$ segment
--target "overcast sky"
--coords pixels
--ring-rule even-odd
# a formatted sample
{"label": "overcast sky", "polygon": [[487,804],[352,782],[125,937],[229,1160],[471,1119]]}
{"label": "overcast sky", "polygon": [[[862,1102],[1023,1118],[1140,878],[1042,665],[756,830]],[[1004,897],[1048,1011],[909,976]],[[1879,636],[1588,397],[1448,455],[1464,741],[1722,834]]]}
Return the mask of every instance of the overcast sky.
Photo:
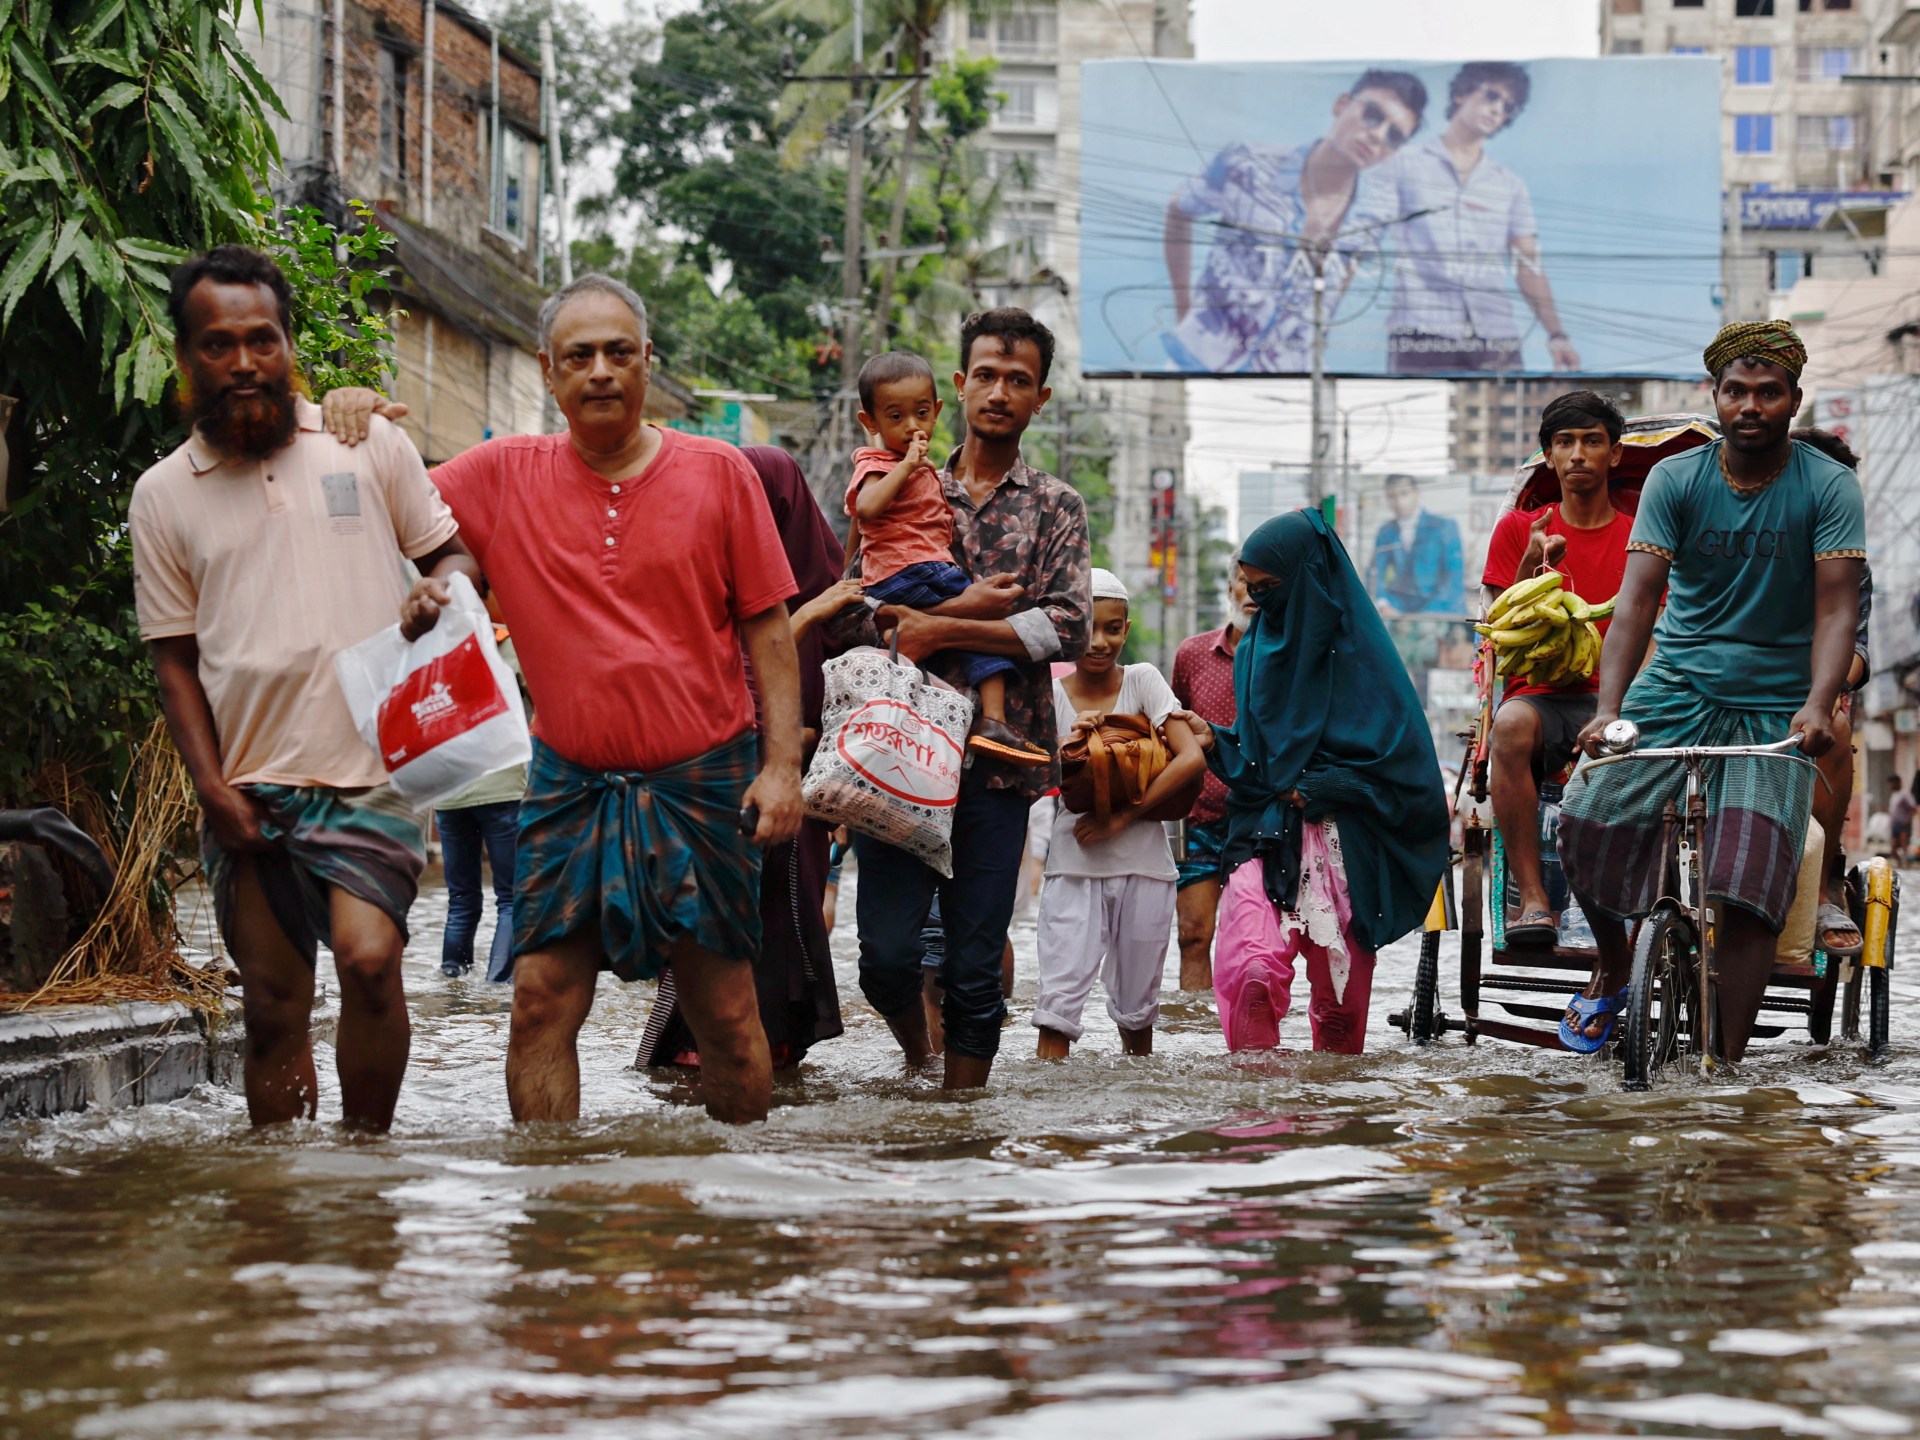
{"label": "overcast sky", "polygon": [[[1274,60],[1380,60],[1517,59],[1598,54],[1599,0],[1198,0],[1193,9],[1197,59]],[[1189,384],[1189,483],[1199,492],[1231,506],[1240,469],[1305,463],[1309,453],[1309,387],[1306,382],[1212,381]],[[1349,381],[1338,386],[1336,401],[1342,407],[1368,407],[1352,418],[1354,464],[1362,471],[1397,469],[1439,474],[1447,468],[1444,388],[1423,382]]]}

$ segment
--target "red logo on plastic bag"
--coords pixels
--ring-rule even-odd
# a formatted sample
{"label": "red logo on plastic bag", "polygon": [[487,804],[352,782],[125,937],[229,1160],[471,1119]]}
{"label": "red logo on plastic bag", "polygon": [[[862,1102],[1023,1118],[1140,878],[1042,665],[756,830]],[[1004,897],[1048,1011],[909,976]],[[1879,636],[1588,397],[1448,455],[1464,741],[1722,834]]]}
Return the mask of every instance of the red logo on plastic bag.
{"label": "red logo on plastic bag", "polygon": [[852,769],[889,795],[935,809],[955,806],[960,782],[962,751],[951,736],[897,698],[876,698],[859,707],[843,723],[836,738],[837,751]]}
{"label": "red logo on plastic bag", "polygon": [[383,763],[391,771],[466,733],[507,710],[506,700],[477,638],[471,634],[451,650],[417,668],[389,693],[378,712],[378,732]]}

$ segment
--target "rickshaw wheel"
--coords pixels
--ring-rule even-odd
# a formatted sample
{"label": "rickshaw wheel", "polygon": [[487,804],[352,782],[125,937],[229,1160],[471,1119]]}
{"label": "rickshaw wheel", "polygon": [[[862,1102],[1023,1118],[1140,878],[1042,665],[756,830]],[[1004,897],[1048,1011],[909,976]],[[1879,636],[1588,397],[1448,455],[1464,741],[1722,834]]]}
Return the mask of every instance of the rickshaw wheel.
{"label": "rickshaw wheel", "polygon": [[1617,1047],[1624,1063],[1624,1088],[1639,1092],[1650,1088],[1657,1070],[1677,1059],[1683,1049],[1682,1034],[1696,1035],[1693,952],[1696,942],[1691,923],[1675,909],[1662,905],[1644,920],[1636,937],[1622,1031]]}
{"label": "rickshaw wheel", "polygon": [[1869,1002],[1868,1040],[1867,1051],[1870,1058],[1879,1059],[1884,1057],[1888,1048],[1890,985],[1888,971],[1881,966],[1867,970]]}
{"label": "rickshaw wheel", "polygon": [[1864,968],[1854,963],[1842,991],[1841,1008],[1841,1034],[1844,1041],[1858,1040]]}
{"label": "rickshaw wheel", "polygon": [[1408,1018],[1408,1035],[1415,1045],[1424,1045],[1436,1038],[1439,1032],[1438,981],[1441,932],[1429,931],[1424,935],[1416,971],[1414,991]]}

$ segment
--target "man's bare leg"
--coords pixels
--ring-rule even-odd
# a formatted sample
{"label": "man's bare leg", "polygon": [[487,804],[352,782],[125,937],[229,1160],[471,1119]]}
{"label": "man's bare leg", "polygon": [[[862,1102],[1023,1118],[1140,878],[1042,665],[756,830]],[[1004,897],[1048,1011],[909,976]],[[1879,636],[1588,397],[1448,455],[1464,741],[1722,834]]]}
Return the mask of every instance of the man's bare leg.
{"label": "man's bare leg", "polygon": [[[1539,715],[1533,706],[1522,702],[1510,702],[1500,705],[1492,726],[1489,781],[1493,809],[1504,851],[1506,866],[1518,889],[1522,915],[1552,909],[1542,874],[1539,838],[1539,792],[1533,769],[1540,762],[1544,736]],[[1494,904],[1502,904],[1502,897],[1495,896]]]}
{"label": "man's bare leg", "polygon": [[318,1088],[309,1032],[315,981],[314,969],[285,936],[271,910],[251,855],[235,855],[234,904],[229,948],[242,977],[245,1032],[244,1081],[250,1120],[256,1127],[317,1115]]}
{"label": "man's bare leg", "polygon": [[[938,1055],[944,1051],[944,1023],[943,1018],[944,990],[940,983],[939,970],[922,965],[922,990],[923,1028],[916,1040],[925,1047],[926,1056]],[[914,1059],[911,1044],[916,1037],[902,1033],[901,1027],[893,1025],[893,1031],[912,1065],[923,1061]]]}
{"label": "man's bare leg", "polygon": [[336,1045],[336,1063],[342,1091],[343,1121],[351,1127],[384,1132],[390,1127],[409,1057],[411,1028],[401,973],[402,937],[394,923],[379,907],[335,887],[330,894],[333,951],[342,1000]]}
{"label": "man's bare leg", "polygon": [[1180,989],[1187,991],[1200,991],[1212,988],[1211,956],[1222,886],[1220,880],[1202,880],[1188,885],[1178,891],[1176,904],[1180,955]]}
{"label": "man's bare leg", "polygon": [[1733,1062],[1742,1058],[1755,1025],[1774,964],[1778,940],[1759,917],[1745,908],[1715,899],[1718,916],[1715,941],[1715,958],[1719,1054]]}
{"label": "man's bare leg", "polygon": [[515,961],[513,1002],[506,1069],[510,1110],[516,1122],[578,1119],[580,1095],[577,1038],[592,1003],[602,956],[596,939],[584,933],[567,937],[544,950],[520,955]]}
{"label": "man's bare leg", "polygon": [[1139,1029],[1128,1029],[1121,1027],[1120,1032],[1124,1054],[1132,1056],[1147,1056],[1152,1054],[1153,1046],[1153,1026],[1149,1026]]}
{"label": "man's bare leg", "polygon": [[747,960],[721,957],[684,938],[675,945],[671,961],[680,1002],[701,1058],[700,1077],[707,1113],[716,1120],[736,1124],[764,1121],[769,1114],[771,1093],[770,1051],[760,1017],[751,963]]}
{"label": "man's bare leg", "polygon": [[989,1080],[993,1062],[991,1058],[961,1055],[950,1051],[945,1056],[943,1088],[947,1090],[981,1088],[986,1086]]}
{"label": "man's bare leg", "polygon": [[1067,1058],[1071,1050],[1072,1040],[1062,1032],[1042,1025],[1038,1030],[1036,1049],[1036,1058],[1055,1060],[1061,1060]]}

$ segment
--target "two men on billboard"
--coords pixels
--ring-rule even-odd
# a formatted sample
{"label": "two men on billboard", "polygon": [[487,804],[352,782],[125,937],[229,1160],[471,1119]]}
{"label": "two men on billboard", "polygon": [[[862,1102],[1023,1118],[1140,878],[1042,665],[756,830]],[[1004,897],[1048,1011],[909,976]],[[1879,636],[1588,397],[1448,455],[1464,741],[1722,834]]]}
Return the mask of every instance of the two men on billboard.
{"label": "two men on billboard", "polygon": [[[1357,276],[1395,257],[1395,298],[1388,324],[1386,372],[1404,375],[1519,372],[1525,368],[1512,290],[1517,289],[1546,335],[1553,368],[1576,371],[1582,360],[1562,326],[1541,256],[1538,229],[1526,181],[1486,153],[1487,141],[1513,124],[1531,95],[1527,69],[1511,62],[1474,62],[1461,67],[1450,82],[1446,130],[1417,145],[1409,144],[1423,122],[1428,96],[1422,79],[1404,70],[1368,70],[1332,104],[1333,125],[1324,136],[1295,147],[1238,142],[1221,150],[1204,172],[1186,182],[1167,206],[1162,244],[1173,298],[1174,326],[1160,337],[1176,369],[1193,374],[1299,374],[1311,369],[1315,274],[1323,278],[1322,322],[1332,328]],[[1192,280],[1195,221],[1211,221],[1212,240],[1198,286]]]}
{"label": "two men on billboard", "polygon": [[[1240,143],[1221,150],[1204,173],[1187,181],[1167,207],[1163,244],[1174,300],[1175,326],[1162,339],[1177,368],[1194,373],[1299,373],[1309,369],[1316,271],[1324,280],[1323,319],[1330,324],[1359,269],[1378,260],[1384,232],[1401,212],[1397,186],[1384,167],[1420,127],[1428,99],[1419,78],[1403,71],[1368,70],[1332,106],[1333,124],[1324,136],[1294,148]],[[1192,282],[1194,221],[1212,220],[1213,238],[1196,294]]]}
{"label": "two men on billboard", "polygon": [[1532,200],[1525,181],[1486,153],[1487,142],[1513,124],[1531,96],[1531,79],[1523,66],[1507,62],[1472,62],[1459,69],[1450,85],[1446,129],[1400,155],[1391,170],[1398,183],[1398,213],[1407,217],[1389,241],[1400,257],[1396,302],[1389,321],[1388,362],[1392,374],[1512,373],[1523,369],[1522,342],[1508,275],[1545,331],[1554,370],[1577,371],[1581,358],[1562,327],[1541,256]]}

